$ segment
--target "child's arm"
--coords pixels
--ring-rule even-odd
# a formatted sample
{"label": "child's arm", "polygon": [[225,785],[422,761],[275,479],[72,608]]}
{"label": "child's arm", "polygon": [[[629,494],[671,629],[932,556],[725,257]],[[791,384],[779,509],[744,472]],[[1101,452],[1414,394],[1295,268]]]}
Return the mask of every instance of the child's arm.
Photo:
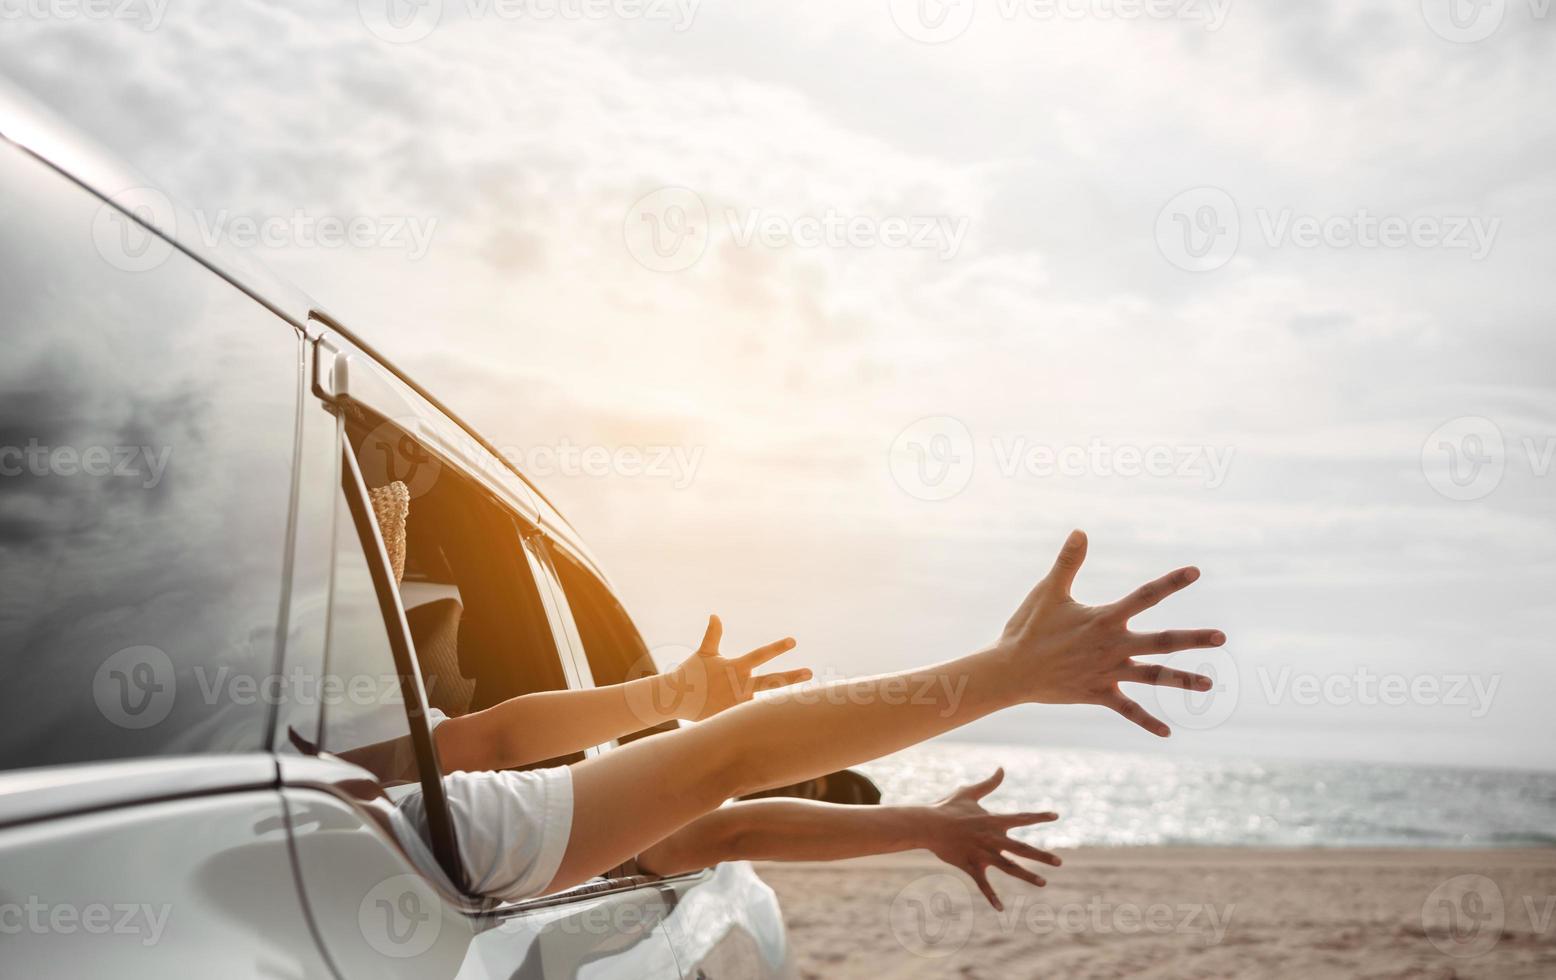
{"label": "child's arm", "polygon": [[806,861],[833,860],[914,849],[928,849],[946,863],[968,874],[995,908],[1003,908],[986,877],[991,867],[1040,887],[1046,880],[1012,860],[1007,853],[1057,866],[1062,862],[1054,855],[1008,836],[1013,828],[1057,820],[1055,813],[991,814],[978,802],[1002,783],[1002,768],[985,781],[962,788],[933,806],[848,806],[799,800],[767,799],[730,804],[698,819],[647,850],[637,860],[642,869],[660,875],[678,874],[733,860]]}
{"label": "child's arm", "polygon": [[484,710],[444,721],[434,732],[443,773],[506,769],[568,754],[676,719],[700,720],[750,699],[756,691],[771,690],[810,679],[810,670],[801,669],[756,676],[752,671],[796,646],[790,637],[729,660],[718,653],[723,627],[715,615],[697,652],[669,673],[650,675],[621,684],[590,689],[542,692],[513,698]]}

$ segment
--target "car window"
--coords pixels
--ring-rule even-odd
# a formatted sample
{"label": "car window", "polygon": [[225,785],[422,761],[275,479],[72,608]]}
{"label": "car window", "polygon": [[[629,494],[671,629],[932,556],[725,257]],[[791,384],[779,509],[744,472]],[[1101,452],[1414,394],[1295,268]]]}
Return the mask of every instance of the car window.
{"label": "car window", "polygon": [[523,694],[567,688],[569,681],[527,549],[523,529],[514,516],[486,490],[421,447],[401,427],[354,406],[347,412],[347,430],[368,490],[378,491],[397,483],[403,486],[406,500],[403,571],[399,589],[429,704],[453,718]]}
{"label": "car window", "polygon": [[[657,671],[649,649],[623,606],[609,588],[595,575],[560,547],[550,547],[549,553],[572,614],[595,684],[603,686],[623,683]],[[676,722],[672,721],[619,739],[624,742],[677,727]]]}
{"label": "car window", "polygon": [[358,527],[348,495],[357,491],[354,473],[345,468],[336,512],[334,566],[326,644],[326,670],[321,687],[321,748],[371,770],[386,787],[420,781],[411,739],[406,694],[394,657],[385,614],[369,563],[382,547],[370,527]]}
{"label": "car window", "polygon": [[[274,671],[292,482],[292,459],[300,380],[301,337],[295,329],[195,262],[149,234],[82,189],[8,145],[0,144],[0,299],[4,306],[5,354],[0,360],[0,769],[174,754],[262,751],[272,705],[265,684]],[[116,240],[94,239],[94,227],[135,236],[134,263]]]}

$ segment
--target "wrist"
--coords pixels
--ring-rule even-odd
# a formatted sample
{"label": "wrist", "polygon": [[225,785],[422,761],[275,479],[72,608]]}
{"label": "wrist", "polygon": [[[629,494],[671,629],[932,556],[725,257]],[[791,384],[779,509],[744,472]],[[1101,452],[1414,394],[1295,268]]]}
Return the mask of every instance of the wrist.
{"label": "wrist", "polygon": [[679,720],[684,721],[698,721],[699,711],[702,706],[691,695],[690,686],[683,671],[679,667],[665,673],[653,675],[655,704],[664,706],[664,716],[661,721]]}
{"label": "wrist", "polygon": [[936,850],[943,839],[947,822],[945,815],[938,806],[918,806],[916,807],[904,807],[906,832],[903,840],[908,849],[917,849]]}

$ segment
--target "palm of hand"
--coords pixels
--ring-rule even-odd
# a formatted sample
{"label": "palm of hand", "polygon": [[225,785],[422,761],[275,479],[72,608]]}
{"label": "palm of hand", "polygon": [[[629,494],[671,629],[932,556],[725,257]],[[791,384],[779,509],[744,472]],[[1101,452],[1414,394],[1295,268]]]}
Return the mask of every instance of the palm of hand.
{"label": "palm of hand", "polygon": [[1057,814],[1051,812],[1004,814],[989,813],[979,802],[1004,780],[1003,768],[982,782],[962,788],[933,807],[940,827],[929,847],[939,859],[969,875],[992,906],[1003,911],[1003,905],[989,883],[987,870],[995,868],[1038,887],[1046,886],[1046,879],[1018,864],[1007,853],[1055,866],[1062,864],[1056,855],[1008,836],[1013,828],[1057,820]]}
{"label": "palm of hand", "polygon": [[1137,661],[1132,658],[1223,645],[1226,636],[1218,630],[1204,629],[1138,633],[1128,629],[1128,620],[1199,579],[1198,568],[1182,567],[1133,591],[1129,596],[1104,606],[1088,606],[1075,601],[1069,593],[1086,553],[1086,536],[1077,530],[1067,540],[1050,573],[1031,591],[1006,626],[998,645],[1008,651],[1024,679],[1030,700],[1041,703],[1086,703],[1107,706],[1150,732],[1164,737],[1171,733],[1167,726],[1122,692],[1119,685],[1126,682],[1207,691],[1213,686],[1210,677]]}

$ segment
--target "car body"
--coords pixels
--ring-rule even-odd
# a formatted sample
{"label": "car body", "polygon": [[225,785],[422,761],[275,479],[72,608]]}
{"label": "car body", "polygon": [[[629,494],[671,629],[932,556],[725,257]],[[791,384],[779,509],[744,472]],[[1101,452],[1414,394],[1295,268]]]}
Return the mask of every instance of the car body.
{"label": "car body", "polygon": [[[491,701],[516,691],[616,682],[652,666],[643,643],[578,534],[543,495],[468,426],[302,293],[245,255],[203,245],[170,199],[14,91],[0,88],[0,303],[7,325],[0,466],[1,715],[7,732],[0,784],[0,951],[7,975],[746,978],[789,976],[794,971],[775,894],[742,862],[662,880],[627,867],[563,893],[517,904],[470,897],[450,831],[426,717],[430,697]],[[437,538],[397,588],[367,493],[377,465],[423,500]],[[340,721],[355,709],[390,714],[415,754],[412,778],[396,787],[327,750]],[[460,610],[445,674],[428,673],[414,629],[453,594]],[[340,665],[357,654],[382,656],[384,685],[395,697],[331,692]],[[430,839],[417,841],[395,803],[420,792]],[[520,637],[499,654],[491,637]]]}

